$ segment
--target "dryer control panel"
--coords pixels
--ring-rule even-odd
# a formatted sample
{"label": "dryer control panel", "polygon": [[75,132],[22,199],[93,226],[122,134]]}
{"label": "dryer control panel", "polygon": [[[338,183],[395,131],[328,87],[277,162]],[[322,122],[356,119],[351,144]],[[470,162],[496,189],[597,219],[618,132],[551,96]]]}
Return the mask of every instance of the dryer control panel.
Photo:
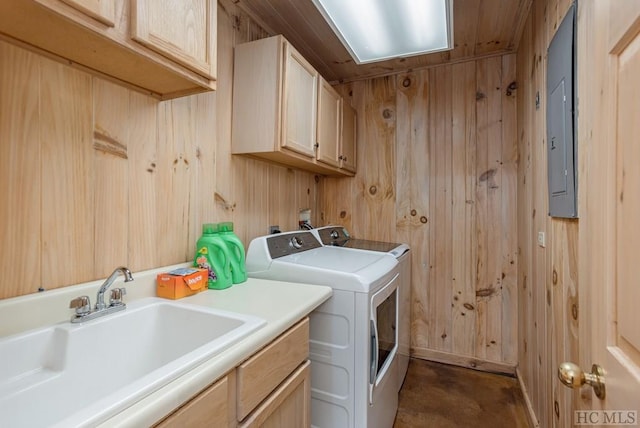
{"label": "dryer control panel", "polygon": [[322,245],[311,232],[306,231],[304,232],[295,232],[278,234],[267,238],[267,245],[272,259],[273,259],[321,247]]}
{"label": "dryer control panel", "polygon": [[346,242],[350,239],[350,235],[345,228],[338,226],[333,227],[326,227],[318,229],[317,231],[323,244],[325,245],[344,246]]}

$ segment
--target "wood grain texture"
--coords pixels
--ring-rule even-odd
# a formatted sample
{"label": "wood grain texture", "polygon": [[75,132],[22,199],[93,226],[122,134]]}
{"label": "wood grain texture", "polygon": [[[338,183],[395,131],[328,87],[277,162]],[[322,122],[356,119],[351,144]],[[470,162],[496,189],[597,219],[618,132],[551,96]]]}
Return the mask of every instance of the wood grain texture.
{"label": "wood grain texture", "polygon": [[[515,285],[517,268],[516,190],[517,176],[516,164],[515,91],[506,96],[507,87],[515,78],[515,57],[510,55],[398,74],[393,82],[386,78],[352,82],[350,86],[359,115],[358,156],[359,169],[355,179],[323,180],[322,205],[326,221],[344,224],[359,238],[406,242],[412,247],[412,355],[428,358],[438,352],[455,365],[466,359],[514,367],[517,362],[514,345],[517,341],[517,289]],[[352,195],[344,220],[340,218],[342,202],[336,195]],[[508,293],[503,290],[508,282]]]}
{"label": "wood grain texture", "polygon": [[342,99],[342,126],[340,150],[340,155],[342,158],[340,163],[340,167],[354,173],[357,169],[356,139],[357,115],[356,111],[351,107],[350,98]]}
{"label": "wood grain texture", "polygon": [[[558,362],[578,360],[580,329],[574,315],[579,297],[578,266],[582,257],[579,253],[578,232],[582,227],[583,220],[552,219],[548,217],[546,133],[545,117],[546,113],[546,54],[549,44],[569,6],[569,2],[562,0],[541,0],[533,3],[521,38],[516,62],[518,90],[517,106],[518,164],[517,200],[518,260],[518,329],[519,333],[518,356],[521,380],[539,426],[560,427],[571,425],[574,410],[581,406],[579,394],[566,389],[557,382],[555,374]],[[546,234],[546,248],[537,245],[538,231]],[[537,93],[541,101],[536,107]],[[588,80],[579,79],[579,85]]]}
{"label": "wood grain texture", "polygon": [[284,333],[270,344],[237,367],[237,419],[242,420],[254,410],[256,406],[271,394],[274,389],[283,381],[301,364],[306,360],[309,350],[309,322],[308,317]]}
{"label": "wood grain texture", "polygon": [[[518,362],[517,342],[511,339],[517,336],[518,304],[517,273],[518,247],[517,242],[517,210],[513,208],[517,205],[517,179],[507,179],[502,182],[501,190],[502,204],[501,217],[502,227],[500,231],[502,235],[501,284],[502,294],[502,360],[510,362]],[[502,119],[502,156],[501,165],[504,177],[517,177],[517,137],[516,58],[515,54],[502,57]]]}
{"label": "wood grain texture", "polygon": [[[354,203],[353,193],[356,186],[352,186],[353,178],[346,180],[330,177],[325,177],[320,182],[318,195],[320,199],[319,203],[321,208],[320,216],[317,221],[319,225],[341,224],[349,230],[352,230],[352,215]],[[344,105],[354,106],[355,102],[353,99],[353,84],[344,84],[334,87],[342,95]],[[355,145],[353,155],[355,159],[356,166],[358,161],[357,145]],[[356,129],[354,130],[357,143],[357,127],[360,120],[357,118],[355,123]],[[353,112],[357,115],[355,108]]]}
{"label": "wood grain texture", "polygon": [[475,228],[475,191],[477,179],[476,174],[476,94],[474,90],[476,85],[476,65],[473,61],[452,66],[453,80],[458,83],[453,87],[453,116],[452,129],[453,147],[452,170],[464,172],[453,176],[453,192],[452,221],[454,226],[452,231],[453,259],[452,271],[454,281],[452,314],[453,348],[456,352],[466,355],[473,355],[475,351],[475,335],[476,313],[473,309],[476,300],[475,281],[476,274],[475,263],[477,252]]}
{"label": "wood grain texture", "polygon": [[95,188],[92,180],[93,138],[91,92],[91,77],[87,74],[70,69],[49,60],[40,60],[40,92],[40,138],[42,146],[42,191],[41,195],[42,213],[41,231],[43,280],[45,288],[53,288],[57,285],[85,281],[95,278],[94,271],[94,196]]}
{"label": "wood grain texture", "polygon": [[197,179],[194,172],[195,155],[190,146],[190,142],[196,136],[191,114],[194,108],[195,100],[191,97],[168,101],[158,105],[158,147],[160,148],[158,160],[158,185],[156,189],[158,200],[171,201],[171,203],[163,202],[156,212],[158,217],[158,229],[155,233],[162,233],[158,242],[158,261],[160,265],[167,265],[177,260],[186,260],[193,257],[195,250],[195,245],[189,245],[189,233],[192,216],[190,199],[199,197],[192,193],[192,180]]}
{"label": "wood grain texture", "polygon": [[234,411],[235,405],[235,395],[229,394],[233,388],[230,384],[235,381],[235,376],[226,376],[216,382],[197,395],[176,411],[155,426],[159,428],[170,428],[206,426],[229,426],[230,416]]}
{"label": "wood grain texture", "polygon": [[104,278],[118,264],[126,264],[133,272],[191,260],[203,222],[234,221],[235,230],[246,246],[252,238],[268,233],[269,224],[278,224],[282,230],[297,229],[300,208],[311,208],[313,224],[320,222],[319,189],[322,181],[312,173],[297,171],[255,160],[230,155],[233,48],[235,44],[263,37],[268,34],[229,0],[219,3],[219,27],[220,91],[164,102],[119,86],[1,41],[0,46],[0,135],[2,139],[0,181],[5,189],[0,216],[4,267],[15,274],[15,280],[0,285],[0,299],[38,292],[39,286],[48,289]]}
{"label": "wood grain texture", "polygon": [[452,204],[451,195],[452,179],[451,114],[451,97],[452,87],[451,74],[448,68],[440,67],[433,70],[430,74],[430,85],[432,89],[433,103],[437,107],[430,111],[431,133],[430,143],[431,155],[429,159],[433,173],[430,182],[431,187],[430,194],[431,222],[437,226],[432,231],[430,242],[431,246],[430,270],[429,287],[435,291],[430,300],[431,325],[430,334],[431,340],[430,347],[438,350],[447,352],[451,351],[451,333],[450,328],[452,297],[452,278],[451,274],[452,260],[451,238],[452,234]]}
{"label": "wood grain texture", "polygon": [[[603,283],[611,278],[610,270],[605,266],[611,262],[612,256],[609,251],[601,252],[601,246],[609,241],[615,232],[608,218],[610,207],[603,203],[607,193],[613,186],[613,174],[607,173],[613,154],[610,147],[600,143],[609,137],[609,126],[599,118],[608,113],[610,104],[608,90],[611,78],[606,71],[607,55],[609,51],[609,42],[605,29],[605,24],[609,19],[610,5],[602,2],[588,4],[580,3],[578,10],[578,37],[580,41],[577,54],[578,68],[578,82],[592,82],[588,85],[578,85],[579,111],[578,130],[579,141],[578,154],[578,212],[580,216],[578,227],[578,248],[579,292],[577,330],[579,345],[579,361],[593,361],[595,356],[591,349],[598,339],[598,333],[594,334],[595,318],[588,315],[601,307],[601,299],[597,292]],[[574,397],[572,404],[582,411],[593,408],[596,398],[590,393],[580,393],[578,398]]]}
{"label": "wood grain texture", "polygon": [[237,4],[264,25],[271,34],[283,34],[311,63],[330,82],[361,80],[449,63],[468,60],[483,55],[499,55],[506,52],[512,52],[516,49],[522,26],[532,0],[457,0],[453,2],[454,32],[453,36],[454,46],[452,50],[424,55],[394,59],[366,64],[356,64],[336,35],[310,0],[238,0]]}
{"label": "wood grain texture", "polygon": [[127,90],[114,84],[94,78],[93,82],[94,116],[93,136],[94,140],[93,163],[94,184],[96,191],[94,196],[95,224],[93,239],[96,244],[94,256],[94,276],[99,277],[107,277],[116,266],[126,265],[128,260],[128,234],[129,220],[127,215],[129,199],[128,190],[128,159],[116,155],[112,152],[98,149],[95,140],[101,139],[110,142],[112,146],[119,147],[122,153],[126,156],[129,135],[130,105]]}
{"label": "wood grain texture", "polygon": [[239,425],[240,428],[254,428],[307,427],[311,427],[311,413],[310,409],[311,393],[311,373],[310,360],[302,364],[268,397],[262,402],[258,408]]}
{"label": "wood grain texture", "polygon": [[352,221],[355,227],[354,232],[355,237],[390,241],[395,233],[395,144],[396,138],[395,131],[396,121],[395,100],[396,94],[395,79],[388,77],[356,83],[353,88],[355,105],[358,115],[357,133],[358,137],[357,154],[359,166],[355,179],[357,208],[352,214]]}
{"label": "wood grain texture", "polygon": [[157,133],[158,103],[155,99],[133,92],[128,93],[130,104],[130,127],[129,131],[130,143],[127,148],[129,166],[128,171],[128,223],[129,227],[128,250],[128,267],[134,271],[147,269],[157,266],[158,261],[160,235],[158,225],[158,211],[166,201],[157,191],[159,180],[159,173],[158,155],[159,151]]}
{"label": "wood grain texture", "polygon": [[[13,41],[28,49],[70,66],[111,80],[146,94],[153,93],[159,98],[166,99],[215,89],[216,82],[160,54],[142,46],[132,38],[132,17],[129,12],[131,1],[101,1],[104,5],[109,4],[116,15],[111,18],[115,26],[106,25],[95,17],[104,18],[105,14],[71,6],[59,0],[42,0],[37,2],[7,1],[0,3],[0,24],[3,39]],[[210,47],[215,48],[215,36],[209,40]],[[214,75],[215,62],[210,67]],[[93,3],[96,7],[96,2],[90,1],[83,4]],[[76,0],[70,1],[77,4]]]}
{"label": "wood grain texture", "polygon": [[114,27],[115,15],[115,2],[108,2],[97,0],[62,0],[62,1],[105,24],[111,27]]}
{"label": "wood grain texture", "polygon": [[210,0],[192,0],[163,3],[145,0],[132,0],[132,37],[139,42],[160,53],[171,58],[205,76],[215,79],[215,69],[216,47],[215,38],[217,2]]}
{"label": "wood grain texture", "polygon": [[[535,89],[533,85],[522,83],[518,91],[518,180],[517,184],[518,202],[518,245],[519,249],[518,268],[518,312],[519,316],[518,329],[518,357],[520,374],[519,378],[524,386],[525,395],[533,410],[533,389],[534,385],[533,358],[529,357],[531,351],[528,346],[536,346],[531,333],[533,317],[533,302],[532,271],[533,267],[531,263],[534,239],[532,232],[532,197],[523,197],[532,192],[531,128],[531,120],[532,112],[535,108]],[[530,78],[533,62],[532,51],[533,20],[531,14],[525,26],[520,42],[520,49],[517,56],[517,82],[524,82]]]}
{"label": "wood grain texture", "polygon": [[319,77],[318,89],[317,128],[316,140],[318,145],[316,152],[316,157],[318,161],[323,162],[336,167],[340,166],[341,131],[342,105],[342,98],[328,82],[321,77]]}
{"label": "wood grain texture", "polygon": [[194,138],[189,141],[189,150],[193,155],[192,167],[196,169],[195,174],[196,179],[191,180],[191,191],[193,196],[190,200],[192,213],[189,230],[189,242],[186,257],[192,257],[195,249],[192,245],[201,236],[203,223],[215,222],[216,217],[215,194],[215,186],[217,182],[216,163],[216,150],[217,146],[215,117],[216,113],[216,98],[207,94],[195,95],[195,107],[193,112]]}
{"label": "wood grain texture", "polygon": [[38,120],[40,103],[40,63],[37,56],[0,41],[0,134],[0,188],[2,192],[0,198],[0,232],[0,268],[6,272],[11,272],[12,277],[19,280],[3,281],[0,291],[0,299],[24,293],[35,293],[42,284],[42,262],[41,221],[42,217],[41,200],[41,163],[40,124]]}

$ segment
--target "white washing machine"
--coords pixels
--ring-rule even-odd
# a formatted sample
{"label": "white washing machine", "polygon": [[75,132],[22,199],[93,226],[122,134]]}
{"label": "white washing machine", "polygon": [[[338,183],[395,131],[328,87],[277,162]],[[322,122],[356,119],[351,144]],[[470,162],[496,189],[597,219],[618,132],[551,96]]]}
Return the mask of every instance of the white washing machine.
{"label": "white washing machine", "polygon": [[323,246],[313,233],[305,231],[284,233],[256,238],[250,243],[246,257],[247,272],[250,277],[324,285],[333,287],[333,296],[310,314],[311,406],[311,423],[314,428],[391,428],[394,422],[398,401],[396,358],[398,351],[398,315],[400,270],[397,259],[389,254],[351,250],[338,247]]}
{"label": "white washing machine", "polygon": [[399,346],[397,360],[397,389],[400,390],[406,376],[410,355],[410,335],[411,321],[410,317],[411,307],[411,276],[410,247],[406,244],[357,239],[352,238],[346,228],[336,225],[332,225],[313,229],[312,233],[326,246],[335,246],[357,250],[371,251],[387,253],[397,258],[400,267],[399,290],[399,320],[398,327]]}

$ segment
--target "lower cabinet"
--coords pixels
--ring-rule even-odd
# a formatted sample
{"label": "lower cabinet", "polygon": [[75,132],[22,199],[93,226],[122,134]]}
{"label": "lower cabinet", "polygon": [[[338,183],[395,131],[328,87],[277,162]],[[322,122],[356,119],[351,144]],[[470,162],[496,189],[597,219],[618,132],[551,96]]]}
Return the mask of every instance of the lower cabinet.
{"label": "lower cabinet", "polygon": [[310,427],[310,362],[307,360],[290,376],[253,412],[239,425],[242,428],[254,428],[261,427],[265,428],[300,427]]}
{"label": "lower cabinet", "polygon": [[308,359],[309,345],[309,319],[305,318],[238,366],[226,375],[201,392],[159,423],[156,427],[225,427],[310,427],[310,363]]}
{"label": "lower cabinet", "polygon": [[207,388],[189,401],[165,419],[155,426],[161,428],[204,427],[209,426],[214,427],[235,426],[235,389],[233,384],[235,381],[235,370],[230,373]]}

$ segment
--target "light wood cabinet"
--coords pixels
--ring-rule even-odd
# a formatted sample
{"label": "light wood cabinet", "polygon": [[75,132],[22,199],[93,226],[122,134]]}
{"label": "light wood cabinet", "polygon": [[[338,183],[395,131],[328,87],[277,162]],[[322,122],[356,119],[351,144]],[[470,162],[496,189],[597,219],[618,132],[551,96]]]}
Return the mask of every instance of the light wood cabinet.
{"label": "light wood cabinet", "polygon": [[160,428],[179,427],[200,427],[204,426],[221,427],[310,427],[310,363],[308,359],[309,347],[309,319],[305,318],[242,363],[225,376],[197,395],[155,426]]}
{"label": "light wood cabinet", "polygon": [[65,3],[87,15],[110,27],[115,27],[115,4],[114,0],[61,0]]}
{"label": "light wood cabinet", "polygon": [[342,109],[342,97],[335,91],[331,85],[321,77],[318,93],[318,99],[317,150],[317,158],[319,162],[325,163],[334,167],[340,167],[340,160]]}
{"label": "light wood cabinet", "polygon": [[324,81],[307,61],[280,35],[235,46],[232,142],[232,154],[243,154],[266,159],[305,170],[328,175],[352,176],[353,172],[340,168],[337,150],[339,146],[341,115],[339,105],[341,101],[340,96]]}
{"label": "light wood cabinet", "polygon": [[356,131],[357,119],[357,112],[347,102],[343,102],[342,109],[342,125],[341,148],[339,157],[341,168],[354,173],[356,172],[356,141],[357,135]]}
{"label": "light wood cabinet", "polygon": [[216,63],[215,59],[217,3],[212,0],[195,0],[180,2],[169,0],[7,0],[0,2],[0,36],[10,40],[21,46],[60,60],[70,65],[119,83],[138,91],[156,96],[161,99],[168,99],[215,89]]}
{"label": "light wood cabinet", "polygon": [[156,427],[161,428],[197,428],[207,426],[218,427],[231,426],[235,426],[235,391],[234,387],[235,377],[235,371],[219,380],[182,406],[176,411],[160,422]]}
{"label": "light wood cabinet", "polygon": [[282,147],[294,151],[310,158],[314,158],[316,150],[317,91],[318,85],[318,74],[312,67],[290,44],[286,43],[284,49],[285,63],[283,85],[283,91],[284,113],[282,118],[284,133],[282,140]]}
{"label": "light wood cabinet", "polygon": [[238,420],[242,420],[303,362],[307,359],[309,351],[308,345],[309,337],[309,321],[305,319],[243,363],[237,369],[237,381],[238,389],[237,412]]}
{"label": "light wood cabinet", "polygon": [[305,427],[310,427],[310,401],[311,397],[310,374],[310,361],[307,361],[301,365],[244,421],[239,426],[242,428],[260,428]]}
{"label": "light wood cabinet", "polygon": [[135,40],[193,70],[204,76],[215,78],[216,52],[216,24],[217,2],[213,0],[194,0],[172,1],[144,0],[131,0],[133,16],[132,23],[132,35]]}

